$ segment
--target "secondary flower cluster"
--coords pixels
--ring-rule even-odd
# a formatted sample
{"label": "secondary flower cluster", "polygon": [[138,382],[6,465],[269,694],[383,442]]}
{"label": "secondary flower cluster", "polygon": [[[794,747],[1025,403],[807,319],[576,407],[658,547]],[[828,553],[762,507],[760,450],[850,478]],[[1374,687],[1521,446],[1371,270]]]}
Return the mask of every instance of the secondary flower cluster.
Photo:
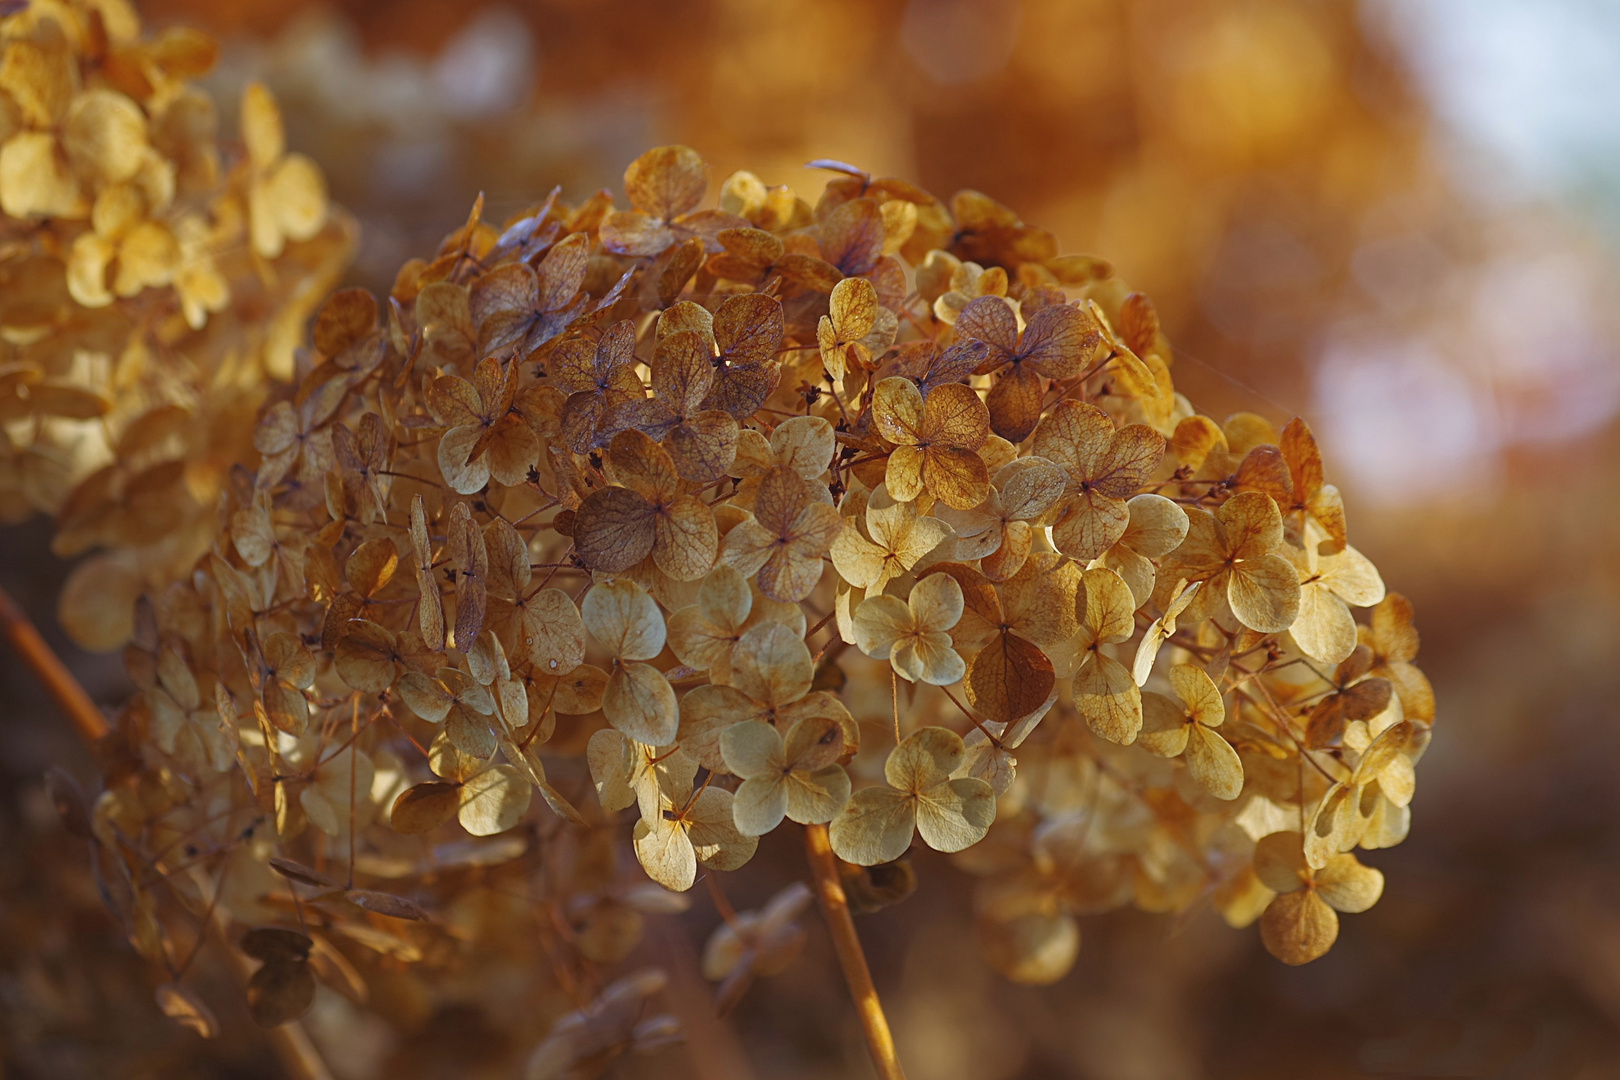
{"label": "secondary flower cluster", "polygon": [[347,261],[353,230],[329,212],[322,174],[309,159],[286,151],[277,105],[261,87],[251,87],[242,101],[241,149],[219,143],[213,99],[188,81],[209,71],[218,50],[209,38],[184,28],[144,37],[133,9],[121,1],[37,0],[0,19],[0,310],[0,519],[16,520],[41,510],[59,515],[58,551],[66,556],[103,546],[119,552],[85,564],[63,598],[63,622],[84,645],[114,648],[129,636],[128,604],[101,613],[86,599],[109,588],[131,601],[143,581],[162,582],[181,574],[208,544],[213,505],[229,465],[252,451],[243,437],[272,377],[288,378],[304,325]]}
{"label": "secondary flower cluster", "polygon": [[[707,167],[691,149],[663,146],[626,171],[627,210],[604,192],[575,207],[550,198],[498,226],[474,212],[431,259],[406,264],[387,298],[343,290],[322,307],[296,388],[264,412],[253,435],[260,457],[230,474],[213,547],[185,578],[141,601],[128,663],[142,691],[121,724],[128,755],[96,814],[106,844],[140,851],[192,905],[305,933],[255,1004],[267,1022],[298,1014],[330,937],[396,960],[436,962],[480,939],[464,867],[519,866],[523,890],[551,911],[550,963],[580,1009],[538,1055],[531,1076],[559,1075],[579,1059],[665,1036],[640,1018],[649,978],[603,986],[592,965],[626,957],[648,911],[668,910],[702,873],[740,869],[785,821],[827,826],[858,905],[895,899],[889,865],[921,845],[957,856],[984,880],[978,898],[986,955],[1011,978],[1039,983],[1066,972],[1078,946],[1077,916],[1127,905],[1172,912],[1209,895],[1234,926],[1259,920],[1265,946],[1290,964],[1321,956],[1337,936],[1337,916],[1375,903],[1383,880],[1352,853],[1400,842],[1434,708],[1407,605],[1347,541],[1345,515],[1307,426],[1241,414],[1217,424],[1176,393],[1154,307],[1096,259],[1060,255],[1053,238],[976,192],[942,202],[911,184],[823,161],[836,174],[816,205],[738,172],[706,209]],[[804,894],[791,891],[760,915],[732,916],[705,964],[730,997],[790,960]],[[659,889],[622,876],[631,853]],[[218,886],[194,869],[206,857],[223,859]],[[417,903],[443,910],[450,934]]]}

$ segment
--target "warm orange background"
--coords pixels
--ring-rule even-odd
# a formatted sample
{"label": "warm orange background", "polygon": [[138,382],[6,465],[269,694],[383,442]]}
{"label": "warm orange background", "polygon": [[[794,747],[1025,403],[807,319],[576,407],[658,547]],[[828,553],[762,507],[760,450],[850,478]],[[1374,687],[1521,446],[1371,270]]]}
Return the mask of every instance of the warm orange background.
{"label": "warm orange background", "polygon": [[[862,924],[911,1075],[932,1080],[1070,1077],[1109,1080],[1390,1075],[1620,1076],[1620,715],[1620,507],[1616,432],[1577,407],[1601,399],[1616,364],[1611,255],[1573,213],[1549,204],[1486,211],[1459,193],[1440,161],[1443,135],[1400,55],[1352,0],[696,0],[690,3],[527,0],[487,25],[498,39],[526,27],[531,64],[515,61],[506,107],[480,108],[444,48],[489,61],[462,35],[480,4],[351,0],[321,18],[286,0],[154,0],[148,19],[199,23],[227,43],[217,88],[265,77],[285,103],[292,146],[314,155],[367,230],[354,280],[383,287],[401,258],[433,245],[483,189],[497,218],[561,185],[573,199],[609,184],[644,146],[678,140],[701,150],[719,178],[742,166],[812,197],[823,181],[801,163],[826,156],[916,179],[938,195],[978,187],[1059,234],[1067,249],[1103,255],[1156,301],[1177,352],[1176,383],[1207,412],[1303,413],[1321,432],[1348,497],[1352,538],[1415,603],[1441,711],[1421,777],[1411,840],[1370,860],[1390,876],[1379,907],[1347,922],[1335,952],[1303,970],[1284,969],[1206,910],[1174,920],[1129,913],[1085,921],[1081,963],[1059,986],[1036,991],[1003,983],[976,958],[963,879],[941,857],[919,858],[922,892]],[[170,1037],[81,874],[13,856],[0,887],[22,900],[0,926],[0,1036],[53,1076],[98,1076],[131,1045],[147,1075],[266,1075],[249,1042],[204,1050]],[[805,957],[716,1028],[686,987],[695,1049],[619,1065],[618,1076],[834,1077],[867,1075],[826,937],[816,928]],[[22,854],[44,764],[74,754],[46,706],[9,664],[3,671],[9,798],[0,846]],[[355,1031],[355,1076],[462,1076],[513,1048],[472,1014],[446,1017],[367,1057],[375,1031]],[[45,614],[59,577],[36,527],[0,538],[0,581]],[[649,955],[666,960],[719,921],[704,898]],[[102,977],[52,966],[71,933],[106,946]],[[87,681],[109,701],[123,692],[115,659],[77,657]],[[747,904],[799,871],[788,851],[774,853]]]}

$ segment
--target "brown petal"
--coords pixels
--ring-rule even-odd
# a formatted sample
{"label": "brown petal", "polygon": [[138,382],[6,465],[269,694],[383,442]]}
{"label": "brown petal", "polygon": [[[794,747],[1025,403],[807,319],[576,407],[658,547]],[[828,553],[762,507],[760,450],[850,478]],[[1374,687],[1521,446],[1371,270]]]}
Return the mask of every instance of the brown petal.
{"label": "brown petal", "polygon": [[1009,302],[1000,296],[981,296],[969,303],[959,315],[955,327],[958,338],[982,341],[993,349],[989,364],[1003,363],[1017,351],[1018,338],[1017,319]]}
{"label": "brown petal", "polygon": [[670,145],[651,149],[632,162],[624,174],[625,191],[633,207],[641,213],[668,221],[695,208],[706,193],[708,182],[708,167],[696,151],[684,146]]}
{"label": "brown petal", "polygon": [[1059,379],[1072,377],[1080,374],[1101,341],[1100,330],[1085,312],[1071,305],[1064,304],[1041,309],[1029,318],[1019,350],[1023,358],[1023,366],[1029,366],[1048,378]]}
{"label": "brown petal", "polygon": [[1275,957],[1289,965],[1301,965],[1321,957],[1331,948],[1338,935],[1338,916],[1311,888],[1276,896],[1261,917],[1261,937],[1266,948]]}
{"label": "brown petal", "polygon": [[727,297],[715,310],[713,325],[714,340],[720,351],[720,359],[726,366],[745,365],[761,365],[774,363],[784,328],[784,318],[781,303],[774,297],[758,293]]}
{"label": "brown petal", "polygon": [[696,413],[686,421],[673,427],[666,438],[667,449],[676,471],[682,478],[700,484],[706,484],[726,475],[735,460],[739,433],[738,423],[729,412],[714,409]]}
{"label": "brown petal", "polygon": [[830,213],[820,227],[820,245],[823,258],[848,277],[867,274],[875,267],[882,253],[884,233],[881,212],[871,199],[859,198],[844,203]]}
{"label": "brown petal", "polygon": [[1053,664],[1038,647],[1018,635],[1002,632],[972,658],[964,681],[968,701],[989,720],[1006,723],[1032,712],[1043,703],[1055,682]]}
{"label": "brown petal", "polygon": [[1017,362],[1002,370],[997,376],[987,398],[990,425],[996,434],[1014,443],[1020,443],[1034,431],[1040,420],[1040,413],[1044,394],[1041,376],[1034,369]]}
{"label": "brown petal", "polygon": [[[685,495],[674,500],[653,519],[655,540],[652,549],[653,560],[660,570],[678,581],[692,581],[702,578],[713,566],[718,550],[719,536],[713,513],[696,495]],[[576,545],[579,536],[576,523]]]}
{"label": "brown petal", "polygon": [[675,238],[673,232],[659,220],[637,212],[627,211],[614,211],[603,220],[599,234],[604,248],[620,254],[643,257],[657,255],[672,244]]}
{"label": "brown petal", "polygon": [[390,812],[390,824],[395,831],[408,835],[416,835],[429,832],[455,818],[459,808],[459,784],[439,781],[429,781],[407,789],[395,801]]}
{"label": "brown petal", "polygon": [[617,572],[629,569],[652,552],[657,536],[654,507],[647,499],[625,488],[607,487],[594,492],[583,501],[576,513],[573,534],[576,551],[589,568],[608,572]]}

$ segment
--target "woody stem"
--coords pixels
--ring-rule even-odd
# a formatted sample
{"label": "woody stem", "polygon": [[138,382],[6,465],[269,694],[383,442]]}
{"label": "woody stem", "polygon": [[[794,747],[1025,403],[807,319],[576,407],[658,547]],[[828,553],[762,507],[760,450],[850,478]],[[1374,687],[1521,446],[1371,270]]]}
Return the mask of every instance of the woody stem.
{"label": "woody stem", "polygon": [[86,743],[93,745],[108,733],[109,727],[100,710],[9,594],[0,588],[0,632],[17,656],[29,669]]}
{"label": "woody stem", "polygon": [[816,891],[832,936],[838,958],[857,1009],[874,1066],[881,1080],[905,1080],[889,1027],[855,928],[838,872],[826,825],[807,825],[805,829],[805,843]]}
{"label": "woody stem", "polygon": [[[15,601],[4,589],[0,589],[0,634],[67,717],[84,742],[92,746],[110,732],[106,719],[85,690]],[[293,1022],[269,1030],[266,1034],[289,1076],[297,1080],[331,1080],[332,1075],[302,1026]],[[225,950],[244,984],[252,974],[250,960],[227,945]],[[217,917],[208,919],[209,924],[218,929]]]}

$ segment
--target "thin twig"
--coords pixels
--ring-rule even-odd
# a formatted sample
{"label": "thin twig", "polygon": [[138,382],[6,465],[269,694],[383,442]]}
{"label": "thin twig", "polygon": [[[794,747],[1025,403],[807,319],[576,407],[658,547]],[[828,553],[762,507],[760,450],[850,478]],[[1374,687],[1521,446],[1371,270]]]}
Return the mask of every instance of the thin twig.
{"label": "thin twig", "polygon": [[0,589],[0,630],[13,650],[29,669],[86,742],[92,745],[109,733],[109,727],[105,717],[77,680],[43,638],[28,617],[4,589]]}
{"label": "thin twig", "polygon": [[815,886],[851,996],[859,1014],[874,1067],[881,1080],[904,1080],[904,1073],[857,934],[838,872],[826,825],[810,825],[805,827],[805,842]]}

